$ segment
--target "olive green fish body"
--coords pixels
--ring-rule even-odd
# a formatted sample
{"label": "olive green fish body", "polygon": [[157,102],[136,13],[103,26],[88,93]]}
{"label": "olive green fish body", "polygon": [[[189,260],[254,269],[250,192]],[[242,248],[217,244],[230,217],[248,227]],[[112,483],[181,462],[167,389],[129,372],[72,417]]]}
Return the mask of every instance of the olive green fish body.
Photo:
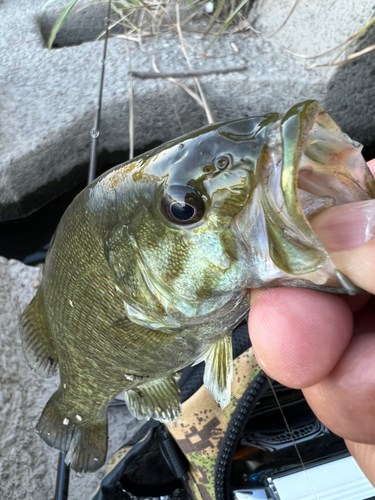
{"label": "olive green fish body", "polygon": [[231,334],[236,325],[245,318],[249,310],[248,288],[271,286],[300,286],[342,293],[354,293],[358,290],[336,269],[308,222],[309,217],[332,205],[375,197],[375,183],[360,154],[360,147],[341,132],[314,100],[293,107],[284,118],[276,113],[210,126],[170,142],[106,173],[80,193],[67,210],[58,227],[47,256],[41,288],[23,315],[22,332],[25,355],[38,374],[49,376],[59,366],[61,385],[46,405],[36,430],[48,444],[67,453],[67,462],[77,471],[95,471],[105,462],[107,441],[107,407],[112,398],[124,391],[126,403],[135,416],[171,421],[179,415],[180,405],[176,373],[189,364],[205,361],[204,383],[223,408],[229,403],[232,377],[232,357]]}

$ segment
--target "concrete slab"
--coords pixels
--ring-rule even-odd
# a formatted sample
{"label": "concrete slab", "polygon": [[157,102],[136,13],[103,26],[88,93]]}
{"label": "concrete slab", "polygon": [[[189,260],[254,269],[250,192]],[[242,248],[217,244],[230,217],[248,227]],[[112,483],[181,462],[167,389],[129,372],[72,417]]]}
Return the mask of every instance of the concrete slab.
{"label": "concrete slab", "polygon": [[[355,0],[333,0],[329,2],[325,0],[297,0],[280,0],[276,3],[272,0],[257,0],[253,11],[258,14],[254,23],[256,29],[260,31],[260,36],[278,46],[295,53],[310,57],[326,51],[347,40],[371,20],[375,11],[375,6],[373,0],[363,0],[359,2]],[[332,60],[336,52],[332,51],[318,59],[320,64],[326,63]],[[310,65],[314,60],[305,59],[305,64]]]}
{"label": "concrete slab", "polygon": [[[330,109],[333,117],[350,136],[362,143],[366,146],[366,159],[371,159],[375,157],[375,64],[375,52],[371,52],[358,59],[337,69],[327,85],[327,91],[325,99],[325,106]],[[375,44],[375,29],[373,26],[361,39],[356,48],[357,52]]]}

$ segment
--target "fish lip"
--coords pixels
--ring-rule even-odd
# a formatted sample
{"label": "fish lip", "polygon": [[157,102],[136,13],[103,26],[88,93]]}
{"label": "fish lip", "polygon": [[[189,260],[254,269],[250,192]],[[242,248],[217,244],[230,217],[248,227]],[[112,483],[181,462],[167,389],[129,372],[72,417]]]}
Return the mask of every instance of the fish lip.
{"label": "fish lip", "polygon": [[[326,266],[331,262],[328,253],[312,229],[308,219],[304,212],[298,191],[302,184],[306,192],[321,198],[320,190],[326,188],[317,182],[327,180],[332,193],[333,205],[375,197],[375,182],[361,154],[362,146],[352,141],[337,125],[323,109],[317,101],[306,101],[293,107],[274,125],[267,137],[265,147],[257,165],[256,173],[257,185],[261,193],[260,198],[265,219],[269,250],[269,255],[278,268],[289,274],[296,275],[308,274]],[[317,179],[316,185],[306,182],[307,170]]]}
{"label": "fish lip", "polygon": [[289,274],[305,274],[325,265],[328,255],[324,248],[313,231],[304,214],[297,194],[300,161],[307,142],[308,132],[313,126],[317,115],[321,109],[320,105],[315,101],[307,101],[293,107],[279,120],[274,124],[267,137],[265,147],[257,166],[256,176],[261,193],[260,198],[264,216],[268,241],[269,255],[278,268]]}

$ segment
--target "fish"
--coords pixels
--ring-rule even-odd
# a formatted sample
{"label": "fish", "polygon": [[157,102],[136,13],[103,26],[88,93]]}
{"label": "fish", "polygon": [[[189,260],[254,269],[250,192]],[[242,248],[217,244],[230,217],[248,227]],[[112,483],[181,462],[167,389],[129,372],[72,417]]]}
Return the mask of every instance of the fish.
{"label": "fish", "polygon": [[284,115],[272,113],[210,125],[173,140],[104,173],[82,191],[66,210],[52,239],[45,263],[42,282],[34,298],[21,317],[21,333],[25,358],[38,376],[49,377],[59,370],[60,386],[47,402],[35,430],[47,445],[66,453],[66,462],[76,472],[94,472],[104,464],[107,452],[107,409],[111,400],[122,392],[130,412],[138,418],[153,418],[163,422],[173,422],[179,416],[181,407],[177,381],[179,371],[190,364],[205,362],[204,383],[222,409],[230,402],[233,373],[231,333],[249,314],[249,289],[288,286],[307,288],[336,293],[354,294],[362,291],[337,269],[309,223],[312,216],[332,206],[375,198],[375,181],[361,154],[362,146],[348,137],[316,101],[305,101],[294,106]]}

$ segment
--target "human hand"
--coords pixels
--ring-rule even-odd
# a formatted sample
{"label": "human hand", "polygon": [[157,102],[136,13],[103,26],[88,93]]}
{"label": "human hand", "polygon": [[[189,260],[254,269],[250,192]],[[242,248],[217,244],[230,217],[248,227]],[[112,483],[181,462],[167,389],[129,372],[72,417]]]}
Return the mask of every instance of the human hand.
{"label": "human hand", "polygon": [[[329,251],[336,266],[355,284],[370,293],[353,297],[334,295],[312,290],[292,288],[279,288],[251,291],[251,310],[249,318],[249,332],[255,353],[261,366],[268,375],[286,386],[302,389],[306,399],[316,415],[328,428],[345,439],[348,449],[370,481],[375,484],[375,200],[331,208],[316,216],[312,222],[314,230]],[[368,164],[375,176],[375,160]]]}

